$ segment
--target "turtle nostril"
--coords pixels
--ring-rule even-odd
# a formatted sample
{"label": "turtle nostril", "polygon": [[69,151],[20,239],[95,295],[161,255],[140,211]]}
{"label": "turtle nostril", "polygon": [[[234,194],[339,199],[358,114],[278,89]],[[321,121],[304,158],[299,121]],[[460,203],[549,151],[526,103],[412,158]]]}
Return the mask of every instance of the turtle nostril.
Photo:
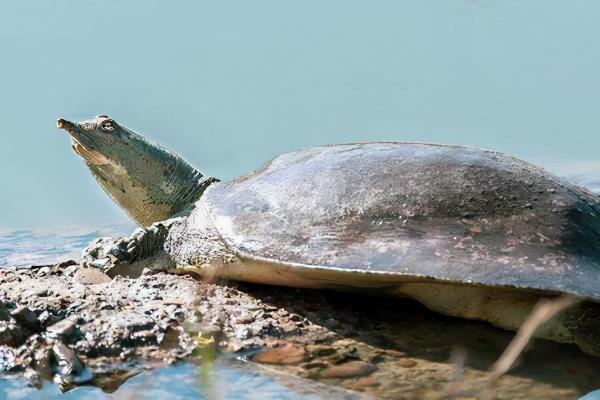
{"label": "turtle nostril", "polygon": [[61,118],[59,119],[57,119],[56,124],[58,128],[62,128],[64,126],[65,120]]}

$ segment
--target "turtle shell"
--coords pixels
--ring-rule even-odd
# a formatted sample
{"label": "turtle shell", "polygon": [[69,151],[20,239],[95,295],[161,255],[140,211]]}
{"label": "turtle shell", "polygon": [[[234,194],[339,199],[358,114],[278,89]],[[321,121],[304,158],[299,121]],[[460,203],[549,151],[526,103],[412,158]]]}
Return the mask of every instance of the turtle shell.
{"label": "turtle shell", "polygon": [[271,261],[297,268],[312,268],[375,274],[390,280],[402,276],[415,277],[470,284],[538,289],[600,300],[600,197],[533,165],[501,153],[468,147],[415,143],[364,143],[311,148],[281,155],[251,174],[209,187],[202,198],[224,242],[241,257]]}

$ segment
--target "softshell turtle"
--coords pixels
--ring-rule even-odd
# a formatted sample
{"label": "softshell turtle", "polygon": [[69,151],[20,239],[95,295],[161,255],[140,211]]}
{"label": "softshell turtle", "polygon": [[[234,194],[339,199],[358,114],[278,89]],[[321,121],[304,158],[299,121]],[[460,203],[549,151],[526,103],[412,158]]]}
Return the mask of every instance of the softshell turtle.
{"label": "softshell turtle", "polygon": [[125,265],[155,265],[192,269],[202,276],[298,287],[371,290],[411,297],[433,310],[453,316],[484,320],[506,329],[516,330],[539,298],[567,295],[584,300],[579,306],[566,311],[537,331],[538,336],[558,341],[575,343],[587,352],[600,355],[600,197],[538,167],[502,153],[464,146],[395,142],[359,143],[309,148],[280,155],[248,175],[224,182],[205,176],[180,157],[105,116],[77,123],[59,119],[57,125],[70,133],[75,152],[80,155],[104,190],[141,226],[130,238],[96,240],[84,252],[84,260],[91,265],[109,269]]}

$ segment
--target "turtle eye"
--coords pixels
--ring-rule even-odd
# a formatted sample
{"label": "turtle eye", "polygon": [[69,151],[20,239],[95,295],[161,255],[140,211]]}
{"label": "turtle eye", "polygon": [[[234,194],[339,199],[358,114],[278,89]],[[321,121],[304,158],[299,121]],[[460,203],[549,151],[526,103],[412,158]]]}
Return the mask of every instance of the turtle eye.
{"label": "turtle eye", "polygon": [[111,120],[105,120],[107,121],[103,121],[100,126],[102,130],[106,132],[110,132],[114,130],[115,128],[115,123]]}

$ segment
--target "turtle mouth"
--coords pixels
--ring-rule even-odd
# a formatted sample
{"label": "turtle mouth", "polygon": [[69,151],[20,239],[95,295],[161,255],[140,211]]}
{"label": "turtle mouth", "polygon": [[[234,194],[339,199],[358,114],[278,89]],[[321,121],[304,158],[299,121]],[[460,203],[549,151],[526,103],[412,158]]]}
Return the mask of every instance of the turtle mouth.
{"label": "turtle mouth", "polygon": [[109,163],[109,159],[101,153],[97,151],[92,148],[86,146],[79,141],[74,135],[70,135],[72,142],[71,146],[74,152],[85,160],[87,164],[94,165],[103,165]]}
{"label": "turtle mouth", "polygon": [[71,140],[71,146],[75,153],[83,157],[85,152],[86,148],[78,139],[75,132],[77,131],[76,125],[71,122],[61,118],[56,120],[56,126],[61,129],[65,130],[68,134]]}
{"label": "turtle mouth", "polygon": [[59,118],[56,123],[58,128],[64,129],[69,135],[71,139],[71,146],[74,152],[85,160],[88,164],[97,165],[107,164],[109,161],[103,154],[83,144],[79,139],[79,135],[82,134],[76,125],[69,121]]}

